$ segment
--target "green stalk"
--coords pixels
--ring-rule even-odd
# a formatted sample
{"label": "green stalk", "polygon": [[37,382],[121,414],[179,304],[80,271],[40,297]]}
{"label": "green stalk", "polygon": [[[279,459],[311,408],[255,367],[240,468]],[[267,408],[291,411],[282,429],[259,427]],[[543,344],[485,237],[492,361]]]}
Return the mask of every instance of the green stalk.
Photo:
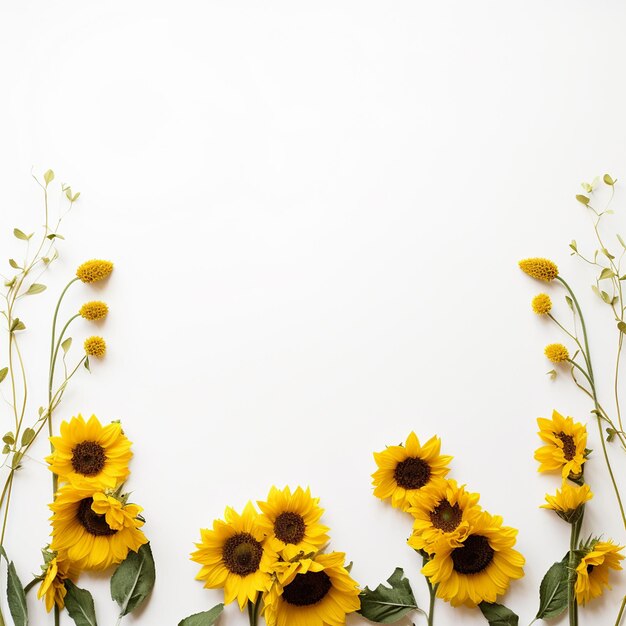
{"label": "green stalk", "polygon": [[575,591],[576,575],[575,571],[576,563],[576,559],[575,552],[578,546],[580,532],[584,515],[584,505],[581,514],[577,520],[571,526],[570,543],[568,565],[569,574],[568,581],[568,604],[569,626],[578,626],[578,605],[576,600]]}
{"label": "green stalk", "polygon": [[626,607],[626,596],[624,596],[621,605],[615,624],[615,626],[620,626],[621,621],[623,616],[624,616],[624,612]]}
{"label": "green stalk", "polygon": [[[434,626],[434,612],[436,596],[436,592],[438,585],[432,585],[428,577],[424,576],[429,592],[429,608],[427,616],[427,626]],[[430,559],[428,555],[425,551],[420,551],[422,555],[423,563],[423,567],[428,563]]]}
{"label": "green stalk", "polygon": [[55,603],[54,608],[54,622],[55,626],[59,626],[60,624],[60,612],[59,608]]}

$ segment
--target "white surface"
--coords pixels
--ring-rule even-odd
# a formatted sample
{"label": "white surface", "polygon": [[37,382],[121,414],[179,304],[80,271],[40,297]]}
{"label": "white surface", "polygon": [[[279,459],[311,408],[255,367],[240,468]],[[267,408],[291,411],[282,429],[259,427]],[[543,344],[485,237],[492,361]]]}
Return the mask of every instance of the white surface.
{"label": "white surface", "polygon": [[[95,413],[103,420],[121,418],[134,446],[132,488],[145,513],[158,567],[158,587],[145,612],[127,623],[170,624],[220,601],[220,592],[203,590],[188,555],[200,532],[230,504],[240,509],[248,498],[263,499],[272,484],[309,485],[322,500],[335,549],[346,551],[361,585],[378,585],[399,565],[406,567],[422,606],[428,601],[418,562],[405,543],[411,520],[371,496],[372,451],[402,440],[412,428],[423,438],[439,433],[446,453],[454,454],[453,476],[481,493],[484,506],[520,529],[519,548],[527,557],[526,577],[503,599],[529,622],[536,611],[538,582],[549,565],[567,550],[567,528],[538,506],[558,479],[537,474],[532,454],[538,443],[534,419],[556,409],[586,421],[590,406],[565,378],[553,383],[545,375],[544,344],[561,336],[530,313],[529,300],[539,288],[516,268],[517,259],[540,254],[554,258],[577,287],[589,318],[592,344],[607,403],[614,343],[611,317],[589,290],[592,274],[567,254],[570,238],[592,245],[585,210],[572,199],[582,181],[607,171],[626,180],[626,93],[622,78],[626,46],[626,7],[620,2],[326,2],[47,2],[5,3],[0,10],[0,165],[2,258],[15,254],[19,245],[9,234],[14,225],[29,231],[40,223],[40,197],[28,174],[51,168],[83,195],[66,225],[61,260],[47,278],[48,292],[24,304],[33,381],[33,413],[44,397],[47,338],[52,301],[79,262],[95,256],[115,260],[116,272],[101,294],[112,310],[101,331],[109,343],[109,356],[72,387],[57,417]],[[42,443],[20,477],[8,544],[23,578],[39,567],[39,547],[46,542],[49,484]],[[583,533],[600,532],[624,542],[603,463],[596,453],[587,470],[595,492]],[[625,577],[617,590],[581,613],[581,624],[613,624]],[[482,624],[480,613],[437,604],[437,624]],[[80,581],[97,592],[99,624],[114,623],[114,610],[103,582]],[[626,232],[626,192],[618,190],[616,223]],[[89,289],[77,285],[67,303],[76,305],[93,296]],[[35,625],[49,623],[33,596],[29,599]],[[247,623],[232,605],[222,622],[228,626]],[[625,484],[625,457],[614,454],[617,473]],[[92,330],[78,323],[73,333],[78,340]],[[591,429],[591,447],[599,451],[596,430]]]}

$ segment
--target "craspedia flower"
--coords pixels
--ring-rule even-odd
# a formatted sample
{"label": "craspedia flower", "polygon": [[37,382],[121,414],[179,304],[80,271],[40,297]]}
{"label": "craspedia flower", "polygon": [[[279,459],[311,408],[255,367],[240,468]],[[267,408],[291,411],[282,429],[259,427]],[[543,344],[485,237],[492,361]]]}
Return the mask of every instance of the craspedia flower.
{"label": "craspedia flower", "polygon": [[430,483],[434,478],[439,477],[443,478],[449,471],[448,465],[453,457],[440,454],[441,440],[435,436],[422,445],[414,432],[410,432],[405,445],[389,446],[384,450],[373,454],[378,467],[377,471],[372,474],[375,496],[381,499],[391,498],[392,506],[406,511],[410,506],[411,498],[421,489]]}
{"label": "craspedia flower", "polygon": [[551,311],[552,305],[551,299],[549,295],[541,293],[534,297],[531,304],[534,312],[538,315],[546,315]]}
{"label": "craspedia flower", "polygon": [[311,497],[310,490],[299,487],[292,493],[289,486],[282,490],[272,487],[270,491],[266,502],[257,502],[263,514],[258,519],[259,524],[264,528],[273,549],[280,553],[287,548],[290,554],[286,558],[301,551],[305,553],[316,552],[328,542],[329,538],[327,531],[330,529],[319,522],[324,510],[319,505],[319,499]]}
{"label": "craspedia flower", "polygon": [[570,357],[567,347],[562,344],[554,343],[555,344],[550,344],[545,347],[544,352],[545,356],[553,363],[559,363],[568,361]]}
{"label": "craspedia flower", "polygon": [[624,559],[624,555],[619,552],[624,548],[611,542],[601,542],[594,539],[589,546],[585,547],[585,553],[576,569],[575,593],[577,602],[583,605],[602,594],[605,587],[610,589],[609,580],[609,573],[611,569],[616,570],[622,570],[620,561]]}
{"label": "craspedia flower", "polygon": [[346,623],[346,616],[360,609],[359,588],[345,567],[345,553],[333,552],[326,554],[319,554],[312,558],[304,558],[295,562],[278,562],[275,567],[275,581],[264,599],[264,616],[268,626],[340,626]]}
{"label": "craspedia flower", "polygon": [[241,515],[229,506],[225,510],[225,520],[215,520],[212,529],[201,529],[201,542],[196,544],[197,550],[191,555],[191,559],[202,566],[195,579],[204,581],[205,588],[224,588],[224,601],[226,605],[236,599],[241,609],[249,602],[255,602],[258,593],[267,591],[271,583],[271,573],[278,557],[268,545],[264,545],[265,531],[258,521],[259,515],[250,501]]}
{"label": "craspedia flower", "polygon": [[113,265],[110,261],[93,259],[82,264],[77,268],[76,275],[83,283],[93,283],[107,278],[113,270]]}
{"label": "craspedia flower", "polygon": [[141,546],[148,542],[141,529],[145,520],[140,516],[142,508],[135,504],[127,503],[125,499],[119,500],[108,492],[97,491],[92,488],[67,485],[58,490],[55,501],[49,505],[54,514],[51,519],[52,527],[52,538],[51,549],[57,552],[62,559],[68,559],[81,569],[101,570],[124,560],[130,551],[137,552]]}
{"label": "craspedia flower", "polygon": [[466,538],[469,532],[469,519],[472,512],[479,509],[478,505],[479,495],[465,491],[464,485],[459,487],[455,480],[434,479],[431,484],[417,492],[408,511],[414,516],[413,532],[407,543],[415,550],[424,550],[430,553],[435,552],[440,542],[456,547]]}
{"label": "craspedia flower", "polygon": [[91,336],[86,339],[84,343],[84,349],[87,355],[96,357],[101,358],[105,356],[106,352],[106,344],[105,340],[101,337],[97,336]]}
{"label": "craspedia flower", "polygon": [[554,279],[558,276],[558,268],[556,264],[550,260],[545,258],[530,258],[519,261],[519,265],[520,269],[530,276],[536,279],[548,282]]}
{"label": "craspedia flower", "polygon": [[47,612],[51,612],[55,605],[60,609],[64,609],[64,601],[67,591],[65,585],[65,581],[76,577],[78,573],[68,560],[61,560],[49,553],[46,553],[47,561],[46,565],[42,567],[44,576],[37,594],[38,599],[44,599]]}
{"label": "craspedia flower", "polygon": [[492,603],[508,589],[511,580],[518,579],[523,576],[524,557],[513,548],[516,542],[517,530],[502,526],[502,517],[493,516],[483,510],[472,515],[470,532],[461,545],[457,547],[442,545],[427,564],[422,569],[422,573],[430,579],[432,585],[438,584],[436,595],[455,606],[464,605],[472,608],[484,601]]}
{"label": "craspedia flower", "polygon": [[94,414],[87,422],[80,414],[67,422],[62,422],[60,428],[60,436],[49,438],[55,451],[46,458],[51,471],[57,475],[62,482],[70,482],[77,485],[89,485],[95,488],[101,487],[115,489],[117,485],[125,481],[130,473],[128,465],[132,457],[131,443],[124,434],[120,423],[116,422],[103,426]]}
{"label": "craspedia flower", "polygon": [[85,319],[92,321],[97,321],[103,319],[107,316],[109,310],[107,304],[101,301],[91,301],[82,305],[78,313]]}
{"label": "craspedia flower", "polygon": [[534,452],[534,458],[540,463],[538,472],[560,471],[564,479],[570,476],[575,477],[580,476],[586,459],[585,452],[587,441],[587,433],[586,428],[583,424],[576,422],[570,417],[565,418],[556,411],[553,410],[552,419],[538,418],[537,423],[540,429],[538,433],[545,444]]}
{"label": "craspedia flower", "polygon": [[562,485],[562,488],[557,490],[555,495],[546,494],[545,499],[547,503],[540,507],[555,511],[560,517],[569,523],[573,523],[579,519],[583,509],[583,505],[593,497],[589,484],[577,485],[571,484],[565,480]]}

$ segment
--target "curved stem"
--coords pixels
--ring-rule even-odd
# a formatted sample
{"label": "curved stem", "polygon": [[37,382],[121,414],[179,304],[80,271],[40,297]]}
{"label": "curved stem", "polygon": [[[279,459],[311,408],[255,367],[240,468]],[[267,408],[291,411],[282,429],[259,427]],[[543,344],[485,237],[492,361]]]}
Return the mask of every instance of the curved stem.
{"label": "curved stem", "polygon": [[24,588],[24,590],[25,594],[29,594],[27,593],[38,583],[42,581],[42,577],[36,577],[28,583]]}

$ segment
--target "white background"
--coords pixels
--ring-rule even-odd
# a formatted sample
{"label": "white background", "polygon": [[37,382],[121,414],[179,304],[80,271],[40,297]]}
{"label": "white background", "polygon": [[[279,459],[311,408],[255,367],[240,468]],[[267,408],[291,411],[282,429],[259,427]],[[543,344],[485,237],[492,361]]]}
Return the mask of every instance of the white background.
{"label": "white background", "polygon": [[[144,506],[158,569],[158,584],[146,610],[126,623],[168,624],[220,602],[220,592],[203,590],[188,556],[200,532],[230,504],[240,509],[248,499],[263,499],[271,485],[309,485],[322,500],[335,549],[346,551],[361,585],[378,585],[399,565],[405,568],[422,606],[428,601],[417,558],[405,544],[411,519],[371,496],[372,451],[403,440],[412,428],[424,439],[439,433],[445,453],[455,455],[452,476],[482,494],[482,504],[520,530],[518,547],[527,557],[526,575],[504,599],[528,624],[536,610],[538,584],[547,567],[567,550],[567,525],[538,506],[559,479],[537,473],[532,451],[538,446],[535,418],[556,409],[587,422],[591,406],[564,375],[551,383],[542,346],[562,336],[530,312],[530,299],[541,288],[517,269],[518,258],[549,255],[576,287],[587,314],[602,396],[609,405],[615,331],[609,311],[590,291],[593,272],[568,254],[572,237],[587,250],[593,246],[588,215],[574,199],[580,183],[606,171],[626,180],[625,5],[618,2],[549,1],[395,2],[351,1],[282,2],[38,1],[4,3],[0,11],[0,240],[2,259],[21,254],[12,227],[31,232],[42,223],[41,193],[29,176],[50,168],[83,195],[65,224],[60,260],[46,278],[48,292],[23,302],[24,344],[31,373],[32,416],[43,402],[52,303],[79,263],[88,258],[110,258],[117,264],[113,277],[95,295],[108,301],[112,313],[98,332],[108,340],[109,355],[73,383],[56,420],[95,413],[104,421],[120,418],[134,445],[132,497]],[[39,568],[39,548],[47,542],[50,487],[43,439],[19,475],[7,546],[25,582]],[[590,422],[590,446],[596,451],[586,470],[594,491],[584,530],[626,542],[600,454],[597,432]],[[580,624],[614,624],[625,576],[616,590],[582,612]],[[95,591],[100,625],[114,624],[116,614],[104,581],[84,576],[78,583]],[[437,624],[482,624],[480,612],[437,604]],[[626,233],[626,195],[619,183],[612,224]],[[63,314],[94,296],[94,290],[77,284]],[[33,624],[50,624],[33,593],[29,599]],[[80,320],[73,328],[76,349],[93,328]],[[247,622],[231,605],[220,623],[232,626]],[[625,486],[626,459],[613,447],[616,471]],[[560,289],[550,286],[561,317],[567,314]]]}

